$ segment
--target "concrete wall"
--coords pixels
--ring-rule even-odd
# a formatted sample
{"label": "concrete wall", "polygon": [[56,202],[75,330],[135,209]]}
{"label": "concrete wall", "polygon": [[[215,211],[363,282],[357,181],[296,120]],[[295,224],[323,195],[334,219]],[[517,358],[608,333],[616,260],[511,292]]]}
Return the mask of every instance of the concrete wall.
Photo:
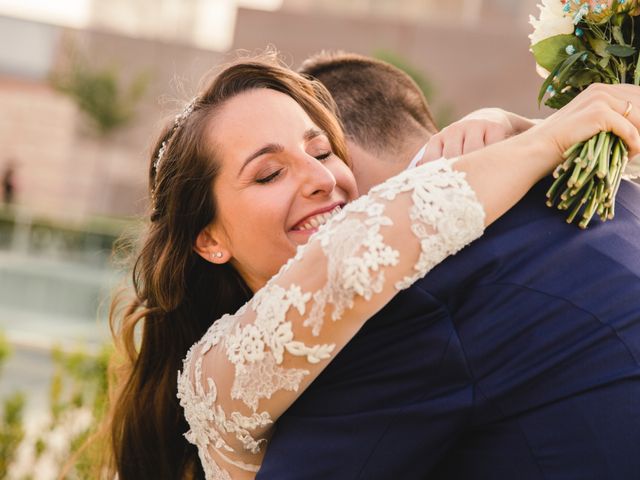
{"label": "concrete wall", "polygon": [[454,115],[459,116],[484,106],[498,106],[534,117],[547,114],[548,110],[539,111],[536,102],[537,94],[542,81],[535,72],[535,64],[529,50],[528,32],[520,23],[516,25],[489,21],[476,25],[417,23],[390,21],[378,18],[349,18],[318,14],[310,16],[292,12],[280,12],[276,15],[253,10],[240,10],[234,42],[235,48],[259,49],[270,43],[278,47],[296,66],[309,55],[324,49],[340,49],[369,55],[379,50],[388,50],[400,54],[425,73],[435,86],[436,99],[434,107],[448,105],[452,107]]}
{"label": "concrete wall", "polygon": [[[19,163],[17,196],[20,203],[53,216],[80,216],[90,213],[126,215],[144,212],[146,207],[146,184],[149,150],[163,120],[181,108],[184,101],[192,97],[202,76],[218,64],[232,59],[235,55],[199,49],[192,46],[133,38],[101,31],[63,29],[46,25],[38,26],[55,45],[43,45],[41,50],[54,52],[40,63],[53,65],[54,70],[63,68],[68,61],[69,48],[85,56],[95,68],[116,67],[125,84],[141,72],[149,73],[151,82],[131,124],[105,137],[98,136],[89,128],[87,118],[70,99],[51,88],[42,72],[31,79],[20,78],[0,65],[0,139],[3,146],[0,167],[11,157]],[[547,115],[537,109],[535,101],[541,80],[535,75],[533,59],[528,51],[526,18],[518,13],[517,22],[508,23],[505,16],[486,11],[487,20],[476,24],[411,22],[381,18],[342,17],[323,13],[306,14],[299,11],[269,12],[241,9],[237,13],[237,21],[232,49],[261,50],[271,43],[281,50],[293,66],[297,66],[309,55],[324,49],[341,49],[367,54],[385,50],[397,53],[425,72],[435,87],[434,111],[441,112],[449,109],[452,119],[484,106],[498,106],[530,116]]]}
{"label": "concrete wall", "polygon": [[100,136],[90,125],[90,120],[71,99],[51,87],[46,78],[25,78],[0,70],[0,144],[4,146],[0,158],[0,172],[9,161],[17,162],[16,199],[18,204],[49,216],[78,218],[87,214],[120,215],[140,214],[147,209],[147,178],[149,150],[164,120],[181,108],[184,102],[192,97],[202,76],[220,62],[221,54],[187,46],[128,38],[103,32],[60,29],[56,32],[57,44],[55,57],[50,60],[54,70],[63,68],[68,61],[69,45],[95,68],[116,68],[125,86],[142,71],[149,75],[150,82],[131,123],[105,136]]}

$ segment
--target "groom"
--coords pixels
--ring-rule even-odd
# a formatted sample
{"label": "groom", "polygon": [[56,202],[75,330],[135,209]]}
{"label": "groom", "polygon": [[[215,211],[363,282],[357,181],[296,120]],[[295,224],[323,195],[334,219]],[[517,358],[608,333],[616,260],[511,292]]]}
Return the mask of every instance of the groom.
{"label": "groom", "polygon": [[[640,188],[626,181],[619,190],[615,221],[604,224],[594,223],[586,232],[564,222],[564,215],[543,205],[548,180],[537,185],[513,210],[489,228],[483,237],[403,292],[372,318],[280,420],[257,479],[445,479],[640,479]],[[394,121],[370,122],[380,107],[404,109],[402,102],[388,102],[393,86],[374,72],[391,68],[362,56],[319,56],[305,64],[306,72],[320,79],[334,93],[349,140],[356,174],[365,191],[371,175],[389,168],[385,162],[402,153],[406,163],[412,158],[403,152],[386,150],[379,138],[405,137],[419,149],[412,136],[416,111],[394,112]],[[453,149],[465,150],[460,135],[453,135]],[[442,149],[437,138],[427,146],[427,151]]]}

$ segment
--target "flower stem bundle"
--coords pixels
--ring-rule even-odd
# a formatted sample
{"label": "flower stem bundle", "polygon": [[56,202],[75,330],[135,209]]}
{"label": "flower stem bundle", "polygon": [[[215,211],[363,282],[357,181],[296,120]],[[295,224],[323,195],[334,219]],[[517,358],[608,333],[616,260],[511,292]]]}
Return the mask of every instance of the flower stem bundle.
{"label": "flower stem bundle", "polygon": [[547,193],[547,205],[568,212],[567,223],[572,223],[577,219],[580,228],[585,229],[596,214],[603,221],[613,219],[615,215],[615,199],[628,159],[628,151],[623,141],[610,132],[602,132],[587,141],[575,144],[563,154],[564,162],[556,168],[553,174],[555,180]]}

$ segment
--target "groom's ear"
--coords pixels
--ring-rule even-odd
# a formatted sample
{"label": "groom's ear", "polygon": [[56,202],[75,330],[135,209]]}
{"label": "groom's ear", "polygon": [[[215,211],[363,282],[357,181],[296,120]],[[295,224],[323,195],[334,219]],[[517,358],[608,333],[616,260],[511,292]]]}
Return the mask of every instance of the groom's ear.
{"label": "groom's ear", "polygon": [[227,247],[228,241],[225,234],[213,225],[208,225],[197,236],[194,246],[194,251],[205,260],[215,264],[223,264],[228,262],[232,257],[229,248]]}

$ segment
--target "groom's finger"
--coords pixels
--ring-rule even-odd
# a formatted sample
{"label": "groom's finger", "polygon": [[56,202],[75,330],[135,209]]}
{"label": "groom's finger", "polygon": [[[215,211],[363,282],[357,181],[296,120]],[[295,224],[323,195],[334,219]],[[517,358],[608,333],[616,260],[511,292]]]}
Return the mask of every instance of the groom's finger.
{"label": "groom's finger", "polygon": [[503,140],[507,137],[507,132],[503,126],[497,125],[491,125],[487,127],[484,138],[484,144],[487,146],[499,142]]}
{"label": "groom's finger", "polygon": [[480,149],[486,145],[485,140],[486,131],[483,127],[466,131],[462,150],[461,154],[467,154]]}
{"label": "groom's finger", "polygon": [[443,144],[438,133],[431,138],[427,144],[421,163],[438,159],[442,157],[442,152]]}
{"label": "groom's finger", "polygon": [[448,130],[443,140],[443,147],[442,156],[449,159],[454,158],[462,154],[465,136],[465,130],[456,126]]}

